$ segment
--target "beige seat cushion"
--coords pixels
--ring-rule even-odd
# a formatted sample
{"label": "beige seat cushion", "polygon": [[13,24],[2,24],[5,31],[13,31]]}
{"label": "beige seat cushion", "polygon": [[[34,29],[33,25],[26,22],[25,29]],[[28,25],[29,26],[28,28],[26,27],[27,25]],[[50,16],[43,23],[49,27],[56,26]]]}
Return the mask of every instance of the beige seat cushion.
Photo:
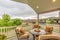
{"label": "beige seat cushion", "polygon": [[60,40],[60,39],[59,35],[47,34],[49,35],[41,35],[39,36],[39,40]]}
{"label": "beige seat cushion", "polygon": [[58,39],[53,38],[50,38],[46,39],[41,39],[44,40],[60,40]]}
{"label": "beige seat cushion", "polygon": [[27,32],[24,34],[19,36],[19,38],[22,38],[20,39],[25,38],[29,38],[29,33]]}
{"label": "beige seat cushion", "polygon": [[29,38],[29,35],[27,34],[23,34],[25,35],[20,36],[20,38]]}

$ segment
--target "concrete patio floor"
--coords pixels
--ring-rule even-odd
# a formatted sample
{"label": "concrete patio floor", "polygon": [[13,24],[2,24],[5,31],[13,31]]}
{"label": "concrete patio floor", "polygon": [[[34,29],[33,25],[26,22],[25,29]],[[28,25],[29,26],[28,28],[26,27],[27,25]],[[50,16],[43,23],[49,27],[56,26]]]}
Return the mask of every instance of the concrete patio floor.
{"label": "concrete patio floor", "polygon": [[[7,39],[8,40],[18,40],[17,36],[15,32],[13,32],[14,34],[15,35]],[[29,39],[29,40],[33,40],[33,37],[31,33]],[[60,36],[60,34],[54,32],[52,33],[56,34]],[[25,40],[27,39],[22,39]],[[12,34],[11,32],[10,34]],[[9,34],[9,36],[10,36],[10,35]],[[20,38],[20,40],[21,40],[21,39]]]}
{"label": "concrete patio floor", "polygon": [[[15,37],[12,37],[6,40],[18,40],[17,36],[13,36]],[[29,40],[33,40],[33,36],[31,35],[30,34]],[[28,40],[26,39],[19,39],[22,40]]]}
{"label": "concrete patio floor", "polygon": [[[15,37],[12,37],[6,40],[18,40],[17,36],[13,36]],[[31,34],[29,40],[33,40],[33,36]],[[23,40],[28,40],[26,39],[22,39]],[[59,34],[59,36],[60,36],[60,35]],[[20,39],[20,40],[21,40],[21,39]]]}

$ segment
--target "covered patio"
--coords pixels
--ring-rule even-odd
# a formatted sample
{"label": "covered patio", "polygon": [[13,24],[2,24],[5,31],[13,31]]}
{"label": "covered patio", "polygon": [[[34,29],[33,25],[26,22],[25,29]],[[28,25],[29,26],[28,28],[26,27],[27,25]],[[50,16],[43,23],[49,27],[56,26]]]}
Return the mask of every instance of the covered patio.
{"label": "covered patio", "polygon": [[[21,12],[21,14],[19,14],[19,17],[18,18],[20,18],[23,19],[23,23],[20,25],[14,28],[13,30],[9,31],[8,32],[5,32],[5,35],[7,35],[7,40],[60,40],[60,0],[11,0],[11,3],[12,1],[16,2],[15,4],[18,3],[18,8],[21,6],[20,10],[17,9],[17,10],[14,11],[14,12],[17,11],[15,14],[15,15],[13,16],[18,15],[16,13],[20,13]],[[45,27],[46,27],[46,21],[47,19],[52,18],[56,20],[56,23],[54,23],[51,25],[53,28],[52,34],[46,34],[47,32],[44,34],[45,31]],[[18,34],[16,30],[17,27],[21,27],[24,28],[26,31],[29,32],[29,38],[21,39],[18,38],[19,35],[18,35],[19,33]],[[34,33],[33,30],[35,31],[35,29],[33,29],[34,23],[33,22],[36,22],[37,25],[40,26],[40,28],[38,28],[40,31],[39,32],[37,32],[38,35],[35,34],[33,34]],[[11,4],[15,6],[12,7],[13,8],[12,10],[14,9],[14,7],[17,7],[17,5]],[[40,29],[42,29],[44,32],[41,32],[41,30]],[[43,19],[43,21],[40,20]],[[39,34],[39,32],[41,32],[41,33]],[[12,16],[13,19],[14,17]],[[23,4],[23,6],[21,6]],[[23,15],[23,13],[25,14]],[[21,30],[18,28],[19,30]],[[53,39],[51,39],[52,37]],[[17,12],[20,11],[20,12]],[[7,11],[6,12],[7,13]],[[10,11],[8,13],[9,13]],[[45,39],[45,38],[47,38]],[[21,5],[20,4],[21,4]],[[11,7],[10,7],[11,8]],[[24,8],[24,9],[23,8]],[[27,8],[28,8],[28,9]],[[21,10],[22,9],[22,10]],[[12,12],[13,13],[13,12]],[[25,13],[24,12],[25,12]],[[28,15],[27,14],[28,14]],[[17,17],[17,16],[16,16]],[[29,17],[28,16],[29,16]],[[50,25],[49,26],[50,26]],[[31,31],[32,30],[32,31]],[[32,33],[33,32],[33,33]],[[55,39],[56,38],[56,39]]]}

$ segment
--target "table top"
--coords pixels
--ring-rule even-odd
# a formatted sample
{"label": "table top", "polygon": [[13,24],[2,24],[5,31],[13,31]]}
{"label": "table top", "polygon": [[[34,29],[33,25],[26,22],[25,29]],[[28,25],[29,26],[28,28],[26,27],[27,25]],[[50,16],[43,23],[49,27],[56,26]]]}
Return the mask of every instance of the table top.
{"label": "table top", "polygon": [[36,35],[42,35],[47,33],[43,30],[41,28],[40,30],[39,28],[40,32],[35,32],[34,30],[36,29],[32,29],[31,31],[30,29],[30,33]]}

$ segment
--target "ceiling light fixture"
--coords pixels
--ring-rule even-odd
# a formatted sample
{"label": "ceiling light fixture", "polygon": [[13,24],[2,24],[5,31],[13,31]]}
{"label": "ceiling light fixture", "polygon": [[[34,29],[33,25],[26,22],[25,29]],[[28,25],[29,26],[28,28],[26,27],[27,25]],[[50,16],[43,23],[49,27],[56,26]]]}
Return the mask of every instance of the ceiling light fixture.
{"label": "ceiling light fixture", "polygon": [[39,8],[39,6],[36,6],[36,8]]}
{"label": "ceiling light fixture", "polygon": [[53,0],[53,2],[56,2],[56,0]]}

